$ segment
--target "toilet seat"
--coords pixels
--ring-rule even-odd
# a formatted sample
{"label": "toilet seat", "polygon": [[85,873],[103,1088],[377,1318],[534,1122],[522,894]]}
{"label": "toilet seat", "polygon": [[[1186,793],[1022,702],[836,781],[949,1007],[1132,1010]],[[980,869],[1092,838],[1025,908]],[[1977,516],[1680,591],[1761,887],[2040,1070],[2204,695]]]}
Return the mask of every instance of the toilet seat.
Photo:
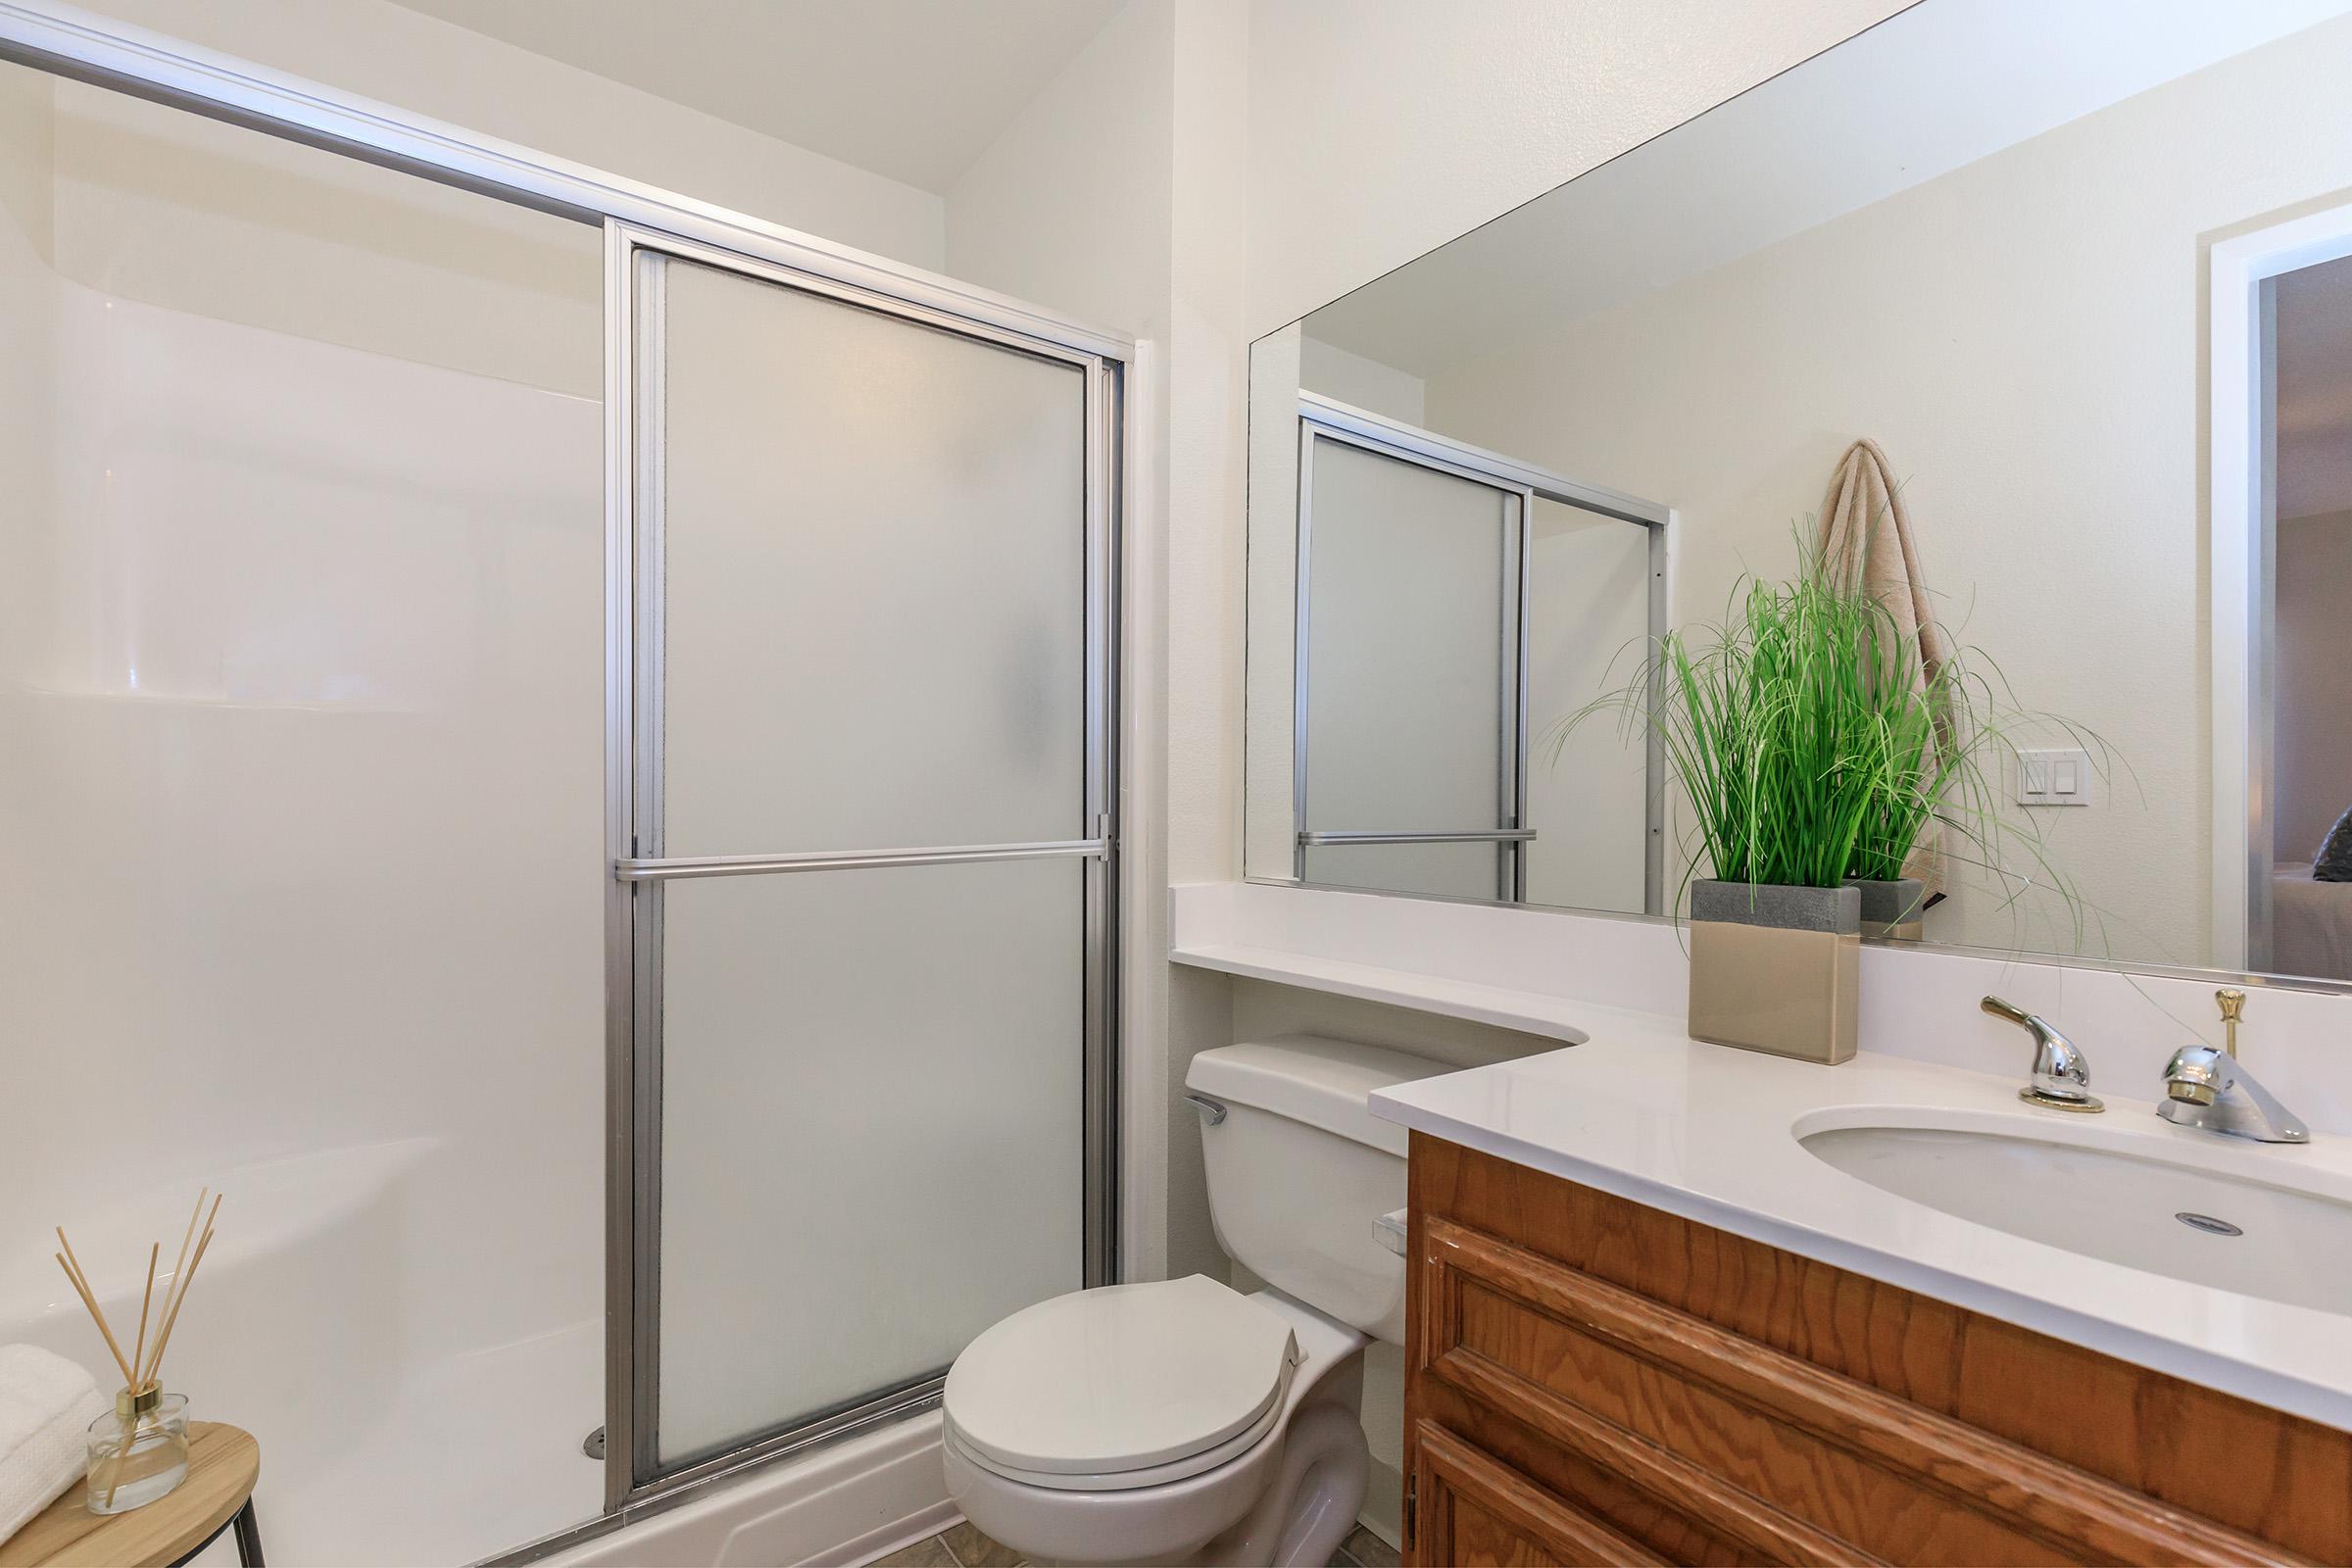
{"label": "toilet seat", "polygon": [[1299,1354],[1291,1326],[1276,1312],[1202,1275],[1186,1279],[1085,1290],[1038,1303],[997,1324],[968,1346],[951,1369],[942,1397],[948,1440],[978,1467],[1028,1486],[1066,1491],[1113,1491],[1163,1485],[1223,1465],[1262,1441],[1278,1422]]}

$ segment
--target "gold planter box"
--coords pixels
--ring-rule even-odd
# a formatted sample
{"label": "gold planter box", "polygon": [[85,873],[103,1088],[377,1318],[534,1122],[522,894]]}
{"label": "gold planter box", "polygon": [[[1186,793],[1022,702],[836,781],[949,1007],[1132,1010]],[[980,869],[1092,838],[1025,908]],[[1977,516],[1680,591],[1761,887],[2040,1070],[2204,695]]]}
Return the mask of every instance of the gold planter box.
{"label": "gold planter box", "polygon": [[1822,889],[1696,880],[1690,892],[1689,1033],[1700,1040],[1827,1064],[1846,1061],[1856,1053],[1861,907],[1861,891],[1853,886]]}

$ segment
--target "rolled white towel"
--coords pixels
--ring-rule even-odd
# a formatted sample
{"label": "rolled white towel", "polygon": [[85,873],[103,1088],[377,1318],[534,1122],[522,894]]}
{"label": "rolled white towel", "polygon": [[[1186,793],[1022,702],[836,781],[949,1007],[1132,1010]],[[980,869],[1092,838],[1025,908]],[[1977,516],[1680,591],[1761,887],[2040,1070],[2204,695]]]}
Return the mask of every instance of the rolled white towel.
{"label": "rolled white towel", "polygon": [[86,1428],[110,1406],[87,1371],[80,1365],[33,1345],[0,1345],[0,1541],[5,1541],[82,1476],[86,1467]]}

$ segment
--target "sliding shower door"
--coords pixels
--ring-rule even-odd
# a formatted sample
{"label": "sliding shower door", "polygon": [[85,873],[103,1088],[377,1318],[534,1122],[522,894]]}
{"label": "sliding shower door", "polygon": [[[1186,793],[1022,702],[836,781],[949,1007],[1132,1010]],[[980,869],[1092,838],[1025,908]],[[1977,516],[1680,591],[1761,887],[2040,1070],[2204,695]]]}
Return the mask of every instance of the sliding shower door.
{"label": "sliding shower door", "polygon": [[760,1445],[779,1446],[911,1407],[974,1335],[1023,1305],[1107,1278],[1110,461],[1115,377],[1103,361],[615,226],[612,281],[628,305],[612,346],[626,389],[617,636],[631,643],[616,688],[615,944],[626,943],[625,1056],[631,1237],[624,1431],[638,1484]]}

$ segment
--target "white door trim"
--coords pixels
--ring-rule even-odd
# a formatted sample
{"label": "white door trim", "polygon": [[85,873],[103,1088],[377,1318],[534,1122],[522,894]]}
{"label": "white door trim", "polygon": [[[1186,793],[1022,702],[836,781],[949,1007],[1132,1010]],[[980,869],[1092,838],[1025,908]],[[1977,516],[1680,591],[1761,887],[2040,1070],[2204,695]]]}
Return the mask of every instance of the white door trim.
{"label": "white door trim", "polygon": [[2269,524],[2274,504],[2270,418],[2275,364],[2266,349],[2271,324],[2268,282],[2283,273],[2352,256],[2352,204],[2318,212],[2213,244],[2210,254],[2210,585],[2212,797],[2212,965],[2226,969],[2268,967],[2268,890],[2271,867],[2270,710],[2274,538]]}

